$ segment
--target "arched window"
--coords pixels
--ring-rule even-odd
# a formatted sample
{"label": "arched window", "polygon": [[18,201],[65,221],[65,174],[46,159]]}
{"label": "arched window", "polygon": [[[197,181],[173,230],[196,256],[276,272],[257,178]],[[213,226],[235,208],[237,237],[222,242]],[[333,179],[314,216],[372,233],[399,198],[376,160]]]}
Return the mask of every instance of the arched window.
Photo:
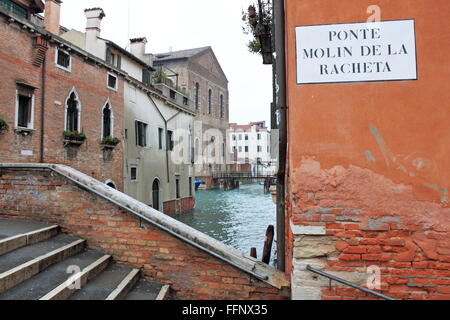
{"label": "arched window", "polygon": [[80,105],[77,96],[75,92],[72,92],[69,97],[69,98],[66,103],[66,130],[71,131],[79,131]]}
{"label": "arched window", "polygon": [[209,89],[208,94],[208,114],[211,114],[212,112],[212,91],[213,90]]}
{"label": "arched window", "polygon": [[195,106],[197,110],[199,107],[199,99],[200,91],[200,87],[199,83],[196,83],[195,86]]}
{"label": "arched window", "polygon": [[103,111],[103,127],[102,138],[111,137],[113,136],[112,129],[112,114],[111,110],[110,105],[111,104],[107,103],[104,108]]}
{"label": "arched window", "polygon": [[220,107],[219,106],[220,111],[219,109],[220,118],[224,118],[224,103],[223,94],[221,94],[220,97],[219,105]]}
{"label": "arched window", "polygon": [[152,198],[153,208],[158,211],[160,211],[160,199],[162,199],[161,194],[160,188],[160,184],[158,179],[154,179],[152,186]]}

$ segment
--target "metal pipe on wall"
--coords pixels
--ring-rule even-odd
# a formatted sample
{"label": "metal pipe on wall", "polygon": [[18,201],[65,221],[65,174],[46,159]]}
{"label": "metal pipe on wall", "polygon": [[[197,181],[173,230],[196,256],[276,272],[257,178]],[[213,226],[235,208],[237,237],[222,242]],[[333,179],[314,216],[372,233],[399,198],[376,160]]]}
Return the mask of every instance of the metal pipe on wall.
{"label": "metal pipe on wall", "polygon": [[285,273],[285,229],[286,225],[285,220],[285,180],[286,166],[287,140],[287,110],[286,87],[286,74],[285,29],[285,7],[284,0],[274,0],[273,5],[274,18],[273,21],[276,57],[275,62],[275,86],[277,91],[275,105],[275,109],[278,114],[278,118],[279,142],[279,169],[277,175],[277,268]]}

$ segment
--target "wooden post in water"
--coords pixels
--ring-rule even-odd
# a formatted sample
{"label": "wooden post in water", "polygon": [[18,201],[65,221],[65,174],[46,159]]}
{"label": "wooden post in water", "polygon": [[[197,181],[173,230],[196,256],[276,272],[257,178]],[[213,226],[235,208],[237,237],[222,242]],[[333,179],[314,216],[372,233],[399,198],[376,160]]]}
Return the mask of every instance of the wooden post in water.
{"label": "wooden post in water", "polygon": [[257,259],[257,249],[255,248],[251,248],[250,256],[256,259]]}
{"label": "wooden post in water", "polygon": [[262,262],[268,264],[270,263],[270,259],[272,246],[273,242],[274,234],[274,227],[273,225],[269,225],[269,226],[267,229],[264,243],[264,247],[262,257]]}

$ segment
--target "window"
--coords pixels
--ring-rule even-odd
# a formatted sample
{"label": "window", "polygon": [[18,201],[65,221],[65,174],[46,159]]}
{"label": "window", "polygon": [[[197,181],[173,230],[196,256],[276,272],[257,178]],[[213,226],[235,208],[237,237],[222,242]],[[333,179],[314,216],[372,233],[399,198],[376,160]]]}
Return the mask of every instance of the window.
{"label": "window", "polygon": [[208,114],[211,114],[212,112],[212,91],[210,88],[208,91]]}
{"label": "window", "polygon": [[76,95],[75,92],[72,92],[69,98],[66,103],[66,130],[69,131],[79,131],[79,122],[80,114],[79,103]]}
{"label": "window", "polygon": [[176,92],[174,90],[170,90],[169,94],[170,92],[170,98],[172,99],[176,99]]}
{"label": "window", "polygon": [[245,152],[249,152],[249,147],[247,146],[245,146]]}
{"label": "window", "polygon": [[163,134],[164,130],[162,128],[158,128],[158,145],[160,150],[164,149],[163,148]]}
{"label": "window", "polygon": [[117,82],[118,84],[117,76],[114,75],[110,73],[108,73],[107,80],[107,86],[108,88],[113,90],[117,90]]}
{"label": "window", "polygon": [[232,137],[233,141],[236,141],[236,135],[233,134]]}
{"label": "window", "polygon": [[151,84],[151,74],[149,70],[145,69],[143,69],[142,76],[142,82],[147,85],[150,86]]}
{"label": "window", "polygon": [[107,103],[104,108],[103,111],[102,118],[103,116],[102,138],[111,137],[113,136],[112,127],[112,112],[109,103]]}
{"label": "window", "polygon": [[130,180],[135,181],[137,180],[137,167],[131,167],[130,172]]}
{"label": "window", "polygon": [[239,134],[239,140],[242,140],[242,134]]}
{"label": "window", "polygon": [[219,106],[220,104],[220,111],[219,109],[220,118],[224,118],[224,101],[222,93],[220,96]]}
{"label": "window", "polygon": [[195,86],[195,106],[197,110],[199,107],[199,99],[200,91],[200,87],[199,83],[196,83]]}
{"label": "window", "polygon": [[237,153],[235,152],[237,151],[236,146],[234,146],[232,147],[233,153]]}
{"label": "window", "polygon": [[56,66],[62,69],[70,72],[71,70],[71,56],[66,52],[59,49],[57,49],[56,56]]}
{"label": "window", "polygon": [[167,143],[168,149],[169,151],[173,151],[174,147],[173,135],[173,131],[169,131],[168,129],[167,134]]}
{"label": "window", "polygon": [[189,177],[189,183],[188,181],[189,185],[189,196],[192,196],[193,195],[192,190],[193,192],[192,187],[192,177]]}
{"label": "window", "polygon": [[189,102],[187,97],[183,97],[183,104],[186,106],[188,106],[188,102]]}
{"label": "window", "polygon": [[28,13],[26,9],[10,0],[0,0],[0,6],[4,7],[5,8],[9,11],[18,16],[23,18],[27,18],[28,17]]}
{"label": "window", "polygon": [[257,152],[262,152],[262,146],[257,146]]}
{"label": "window", "polygon": [[249,136],[247,135],[245,135],[245,140],[248,141],[249,140]]}
{"label": "window", "polygon": [[179,199],[180,199],[180,190],[179,179],[176,179],[176,198]]}
{"label": "window", "polygon": [[239,152],[242,152],[242,146],[239,146]]}
{"label": "window", "polygon": [[16,104],[16,126],[19,128],[33,129],[34,123],[34,93],[32,89],[27,88],[23,87],[19,87],[17,91]]}
{"label": "window", "polygon": [[117,54],[112,53],[110,48],[108,48],[106,52],[106,62],[118,68],[119,70],[121,67],[121,56]]}
{"label": "window", "polygon": [[146,147],[147,145],[147,124],[139,121],[135,121],[136,139],[136,145],[142,147]]}
{"label": "window", "polygon": [[261,140],[261,134],[257,134],[257,140]]}

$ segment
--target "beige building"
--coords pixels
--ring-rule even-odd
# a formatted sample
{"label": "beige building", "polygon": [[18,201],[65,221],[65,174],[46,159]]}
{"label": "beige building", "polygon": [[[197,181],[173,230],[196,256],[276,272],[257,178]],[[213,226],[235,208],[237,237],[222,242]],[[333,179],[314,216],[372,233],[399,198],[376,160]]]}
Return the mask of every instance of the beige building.
{"label": "beige building", "polygon": [[226,171],[228,140],[227,132],[229,125],[229,103],[228,80],[217,59],[211,47],[198,48],[165,53],[155,54],[154,59],[154,67],[158,70],[163,67],[171,74],[164,74],[180,91],[189,92],[190,98],[193,102],[196,110],[196,115],[194,128],[195,164],[195,177],[205,182],[208,187],[212,187],[212,175],[216,172]]}

